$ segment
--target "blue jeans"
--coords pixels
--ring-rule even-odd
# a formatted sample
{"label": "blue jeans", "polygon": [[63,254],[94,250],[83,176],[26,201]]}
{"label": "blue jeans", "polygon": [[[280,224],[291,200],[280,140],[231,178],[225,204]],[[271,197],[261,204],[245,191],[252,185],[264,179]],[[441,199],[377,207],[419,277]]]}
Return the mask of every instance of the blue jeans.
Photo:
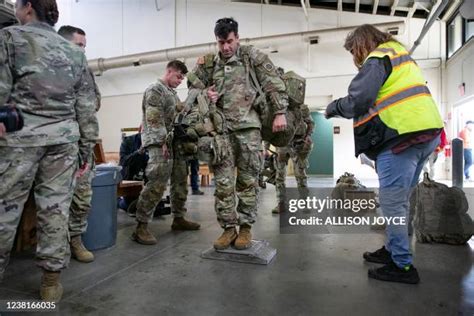
{"label": "blue jeans", "polygon": [[470,175],[469,170],[472,164],[472,149],[470,148],[465,148],[464,151],[464,174],[466,179],[470,179]]}
{"label": "blue jeans", "polygon": [[199,170],[199,160],[197,159],[191,159],[193,160],[189,160],[190,169],[191,169],[190,175],[191,179],[191,186],[193,191],[195,191],[199,190],[199,174],[198,176]]}
{"label": "blue jeans", "polygon": [[431,141],[425,143],[413,145],[404,151],[398,154],[392,153],[391,149],[382,152],[377,156],[376,163],[376,167],[379,179],[379,194],[380,204],[384,217],[404,217],[406,225],[387,225],[386,232],[386,249],[391,253],[392,259],[398,267],[402,268],[411,264],[412,260],[412,256],[410,251],[408,231],[409,209],[409,198],[412,188],[416,186],[425,162],[439,143],[439,136]]}

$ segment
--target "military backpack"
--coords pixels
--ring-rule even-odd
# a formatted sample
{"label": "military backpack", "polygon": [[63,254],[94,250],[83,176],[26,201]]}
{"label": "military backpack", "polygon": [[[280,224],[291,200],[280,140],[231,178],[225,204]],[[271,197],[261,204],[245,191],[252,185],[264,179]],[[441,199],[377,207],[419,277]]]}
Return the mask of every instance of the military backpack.
{"label": "military backpack", "polygon": [[464,191],[456,187],[449,187],[441,183],[436,182],[430,179],[426,172],[423,181],[418,184],[413,191],[410,197],[410,222],[412,222],[417,241],[423,243],[443,243],[455,245],[459,245],[466,244],[470,239],[474,233],[474,225],[472,220],[468,213],[469,204]]}
{"label": "military backpack", "polygon": [[284,147],[288,145],[293,138],[296,132],[296,128],[298,124],[302,119],[300,105],[304,103],[306,84],[305,79],[292,71],[287,72],[280,76],[286,87],[286,93],[288,94],[289,104],[286,115],[287,123],[287,127],[285,130],[278,132],[273,132],[273,121],[276,107],[271,98],[268,97],[263,91],[257,79],[254,69],[250,66],[250,74],[252,83],[257,90],[259,96],[263,96],[257,104],[257,109],[262,125],[261,133],[262,135],[262,139],[277,147]]}

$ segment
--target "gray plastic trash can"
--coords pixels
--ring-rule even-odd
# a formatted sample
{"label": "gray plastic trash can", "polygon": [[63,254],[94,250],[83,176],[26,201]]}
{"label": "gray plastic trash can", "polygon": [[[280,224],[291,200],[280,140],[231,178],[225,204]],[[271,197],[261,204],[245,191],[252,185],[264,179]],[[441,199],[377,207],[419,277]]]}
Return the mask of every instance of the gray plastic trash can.
{"label": "gray plastic trash can", "polygon": [[92,205],[88,220],[88,225],[87,230],[82,236],[83,243],[88,250],[97,250],[111,247],[116,244],[117,228],[117,184],[121,181],[120,166],[97,165],[96,170],[96,174],[92,181],[92,188],[93,192],[92,199]]}

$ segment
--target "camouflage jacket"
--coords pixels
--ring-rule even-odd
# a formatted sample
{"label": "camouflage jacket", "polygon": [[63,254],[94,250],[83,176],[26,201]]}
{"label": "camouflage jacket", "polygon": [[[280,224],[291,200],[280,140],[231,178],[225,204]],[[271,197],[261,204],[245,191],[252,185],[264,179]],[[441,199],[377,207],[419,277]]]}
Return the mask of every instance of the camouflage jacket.
{"label": "camouflage jacket", "polygon": [[193,83],[200,80],[206,89],[215,84],[216,90],[219,94],[219,98],[216,105],[223,110],[227,124],[227,128],[231,130],[236,130],[250,128],[261,128],[261,123],[254,105],[257,95],[257,89],[251,84],[245,61],[245,56],[244,52],[248,52],[250,59],[250,64],[255,71],[258,80],[262,88],[267,95],[274,100],[277,107],[275,114],[285,113],[288,106],[288,97],[285,91],[285,85],[278,74],[273,64],[266,54],[251,46],[240,46],[235,55],[227,60],[221,58],[220,54],[214,55],[209,55],[199,58],[196,66],[188,77],[190,85],[195,88],[200,88]]}
{"label": "camouflage jacket", "polygon": [[176,107],[180,101],[175,91],[171,88],[167,86],[160,80],[159,80],[147,88],[144,94],[142,104],[142,111],[143,115],[142,120],[143,127],[142,140],[143,146],[157,145],[162,146],[165,142],[170,141],[169,136],[173,128],[174,117],[176,113]]}
{"label": "camouflage jacket", "polygon": [[81,50],[57,34],[53,28],[45,23],[35,22],[20,26],[13,26],[0,30],[0,98],[0,105],[13,104],[23,112],[24,118],[24,126],[21,131],[9,133],[0,138],[0,146],[25,147],[54,145],[75,142],[79,141],[80,151],[82,158],[89,157],[98,137],[98,123],[95,108],[96,96],[94,90],[94,84],[88,74],[87,61],[85,56]]}

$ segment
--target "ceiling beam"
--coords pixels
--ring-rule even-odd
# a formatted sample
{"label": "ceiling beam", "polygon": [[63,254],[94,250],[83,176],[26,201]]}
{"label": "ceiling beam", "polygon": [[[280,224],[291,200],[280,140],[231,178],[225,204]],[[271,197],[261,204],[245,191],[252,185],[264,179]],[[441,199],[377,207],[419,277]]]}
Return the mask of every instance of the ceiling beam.
{"label": "ceiling beam", "polygon": [[394,16],[396,9],[397,11],[397,5],[398,7],[399,0],[394,0],[393,3],[392,8],[391,6],[391,11],[390,15],[393,16]]}
{"label": "ceiling beam", "polygon": [[373,10],[372,14],[376,14],[377,12],[378,7],[379,3],[379,0],[374,0]]}
{"label": "ceiling beam", "polygon": [[418,7],[418,2],[415,1],[413,4],[413,5],[409,10],[407,16],[407,18],[412,18]]}
{"label": "ceiling beam", "polygon": [[301,0],[301,5],[303,9],[306,19],[308,19],[308,12],[305,4],[305,0]]}

